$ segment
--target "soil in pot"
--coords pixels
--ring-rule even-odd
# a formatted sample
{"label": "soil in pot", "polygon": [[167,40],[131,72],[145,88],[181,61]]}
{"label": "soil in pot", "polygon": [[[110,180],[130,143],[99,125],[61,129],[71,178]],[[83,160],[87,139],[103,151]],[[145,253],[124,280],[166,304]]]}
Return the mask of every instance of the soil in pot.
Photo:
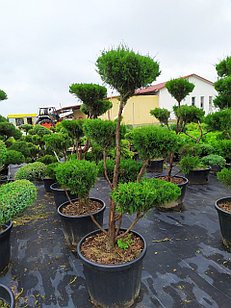
{"label": "soil in pot", "polygon": [[[88,215],[88,206],[87,208],[84,204],[80,205],[79,200],[73,200],[71,205],[70,203],[62,207],[61,212],[63,214],[70,216],[77,216]],[[102,204],[94,200],[92,200],[90,199],[88,203],[89,208],[90,208],[92,213],[99,211],[103,206]]]}
{"label": "soil in pot", "polygon": [[[164,205],[158,207],[159,210],[164,211],[175,211],[180,212],[184,210],[185,210],[184,203],[184,199],[188,183],[188,179],[184,177],[180,176],[172,176],[170,179],[171,183],[178,185],[181,189],[181,195],[174,201],[169,203],[163,204]],[[167,176],[159,176],[155,178],[167,181]]]}
{"label": "soil in pot", "polygon": [[81,246],[80,250],[83,256],[89,260],[96,263],[109,265],[120,264],[124,263],[129,262],[137,258],[143,250],[144,246],[143,242],[140,237],[136,236],[134,233],[130,232],[129,235],[124,237],[130,242],[127,248],[121,248],[116,245],[113,250],[109,252],[107,249],[106,244],[107,239],[105,233],[98,233],[94,235],[90,236],[85,240]]}
{"label": "soil in pot", "polygon": [[221,202],[218,204],[219,208],[221,208],[223,210],[231,213],[231,201],[224,201],[226,202]]}

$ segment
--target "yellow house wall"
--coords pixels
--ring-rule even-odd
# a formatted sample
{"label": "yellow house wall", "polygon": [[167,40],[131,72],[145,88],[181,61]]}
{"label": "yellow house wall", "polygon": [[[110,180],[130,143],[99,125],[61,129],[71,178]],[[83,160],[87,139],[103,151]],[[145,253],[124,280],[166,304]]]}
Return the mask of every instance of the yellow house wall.
{"label": "yellow house wall", "polygon": [[[123,122],[124,124],[141,125],[158,123],[158,120],[154,117],[150,115],[150,110],[159,107],[159,99],[157,95],[142,95],[138,96],[134,96],[130,98],[124,108],[123,115]],[[100,118],[105,119],[109,119],[113,120],[117,117],[119,105],[119,102],[117,98],[108,99],[113,103],[113,107]]]}
{"label": "yellow house wall", "polygon": [[76,111],[75,109],[73,113],[75,118],[77,119],[81,118],[84,119],[88,117],[78,109]]}

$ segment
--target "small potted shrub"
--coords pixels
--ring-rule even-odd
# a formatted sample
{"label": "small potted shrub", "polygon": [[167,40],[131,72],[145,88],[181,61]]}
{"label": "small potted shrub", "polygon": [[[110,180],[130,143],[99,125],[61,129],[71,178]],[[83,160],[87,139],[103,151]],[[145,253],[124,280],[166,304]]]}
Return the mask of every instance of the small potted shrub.
{"label": "small potted shrub", "polygon": [[226,161],[222,156],[214,154],[209,154],[211,155],[203,156],[201,160],[203,164],[208,166],[210,167],[212,172],[215,173],[219,172],[220,171],[225,167]]}
{"label": "small potted shrub", "polygon": [[2,284],[0,284],[0,307],[3,308],[14,308],[15,306],[15,302],[13,292],[6,286]]}
{"label": "small potted shrub", "polygon": [[0,272],[8,265],[10,257],[10,233],[12,226],[12,222],[11,220],[15,218],[28,207],[33,203],[36,198],[37,194],[35,186],[27,180],[19,180],[0,186],[0,252],[1,250],[0,259]]}
{"label": "small potted shrub", "polygon": [[[227,250],[231,251],[231,196],[227,196],[229,197],[225,197],[218,199],[215,203],[215,207],[218,213],[219,220],[222,237],[222,241]],[[224,168],[218,173],[217,174],[217,178],[223,183],[227,186],[231,188],[231,170],[226,168]]]}
{"label": "small potted shrub", "polygon": [[[168,203],[176,199],[180,194],[180,188],[176,185],[166,181],[157,179],[143,179],[139,182],[132,182],[120,184],[111,192],[111,196],[116,205],[116,211],[119,216],[124,214],[135,215],[135,217],[129,228],[125,229],[118,227],[116,230],[116,244],[113,249],[108,249],[107,242],[107,233],[100,230],[94,231],[83,238],[78,245],[77,250],[84,267],[84,272],[87,282],[88,291],[92,301],[96,305],[100,304],[102,307],[130,307],[135,297],[139,294],[142,265],[142,261],[146,253],[146,244],[144,238],[132,229],[137,222],[152,208],[160,206],[166,202]],[[115,306],[111,305],[111,303],[118,304]]]}
{"label": "small potted shrub", "polygon": [[4,165],[6,158],[7,149],[5,144],[4,142],[0,140],[0,179],[1,181],[5,181],[6,179],[8,174],[8,169],[6,170],[7,172],[3,172],[5,171]]}
{"label": "small potted shrub", "polygon": [[15,174],[15,180],[25,179],[36,182],[37,181],[41,181],[44,176],[45,176],[46,172],[46,165],[40,162],[33,162],[35,163],[30,163],[25,165],[20,168],[19,168]]}
{"label": "small potted shrub", "polygon": [[189,181],[189,184],[198,185],[196,184],[201,185],[208,184],[209,177],[210,167],[208,167],[204,164],[203,163],[199,157],[184,156],[179,163],[180,169],[187,177]]}
{"label": "small potted shrub", "polygon": [[70,199],[67,192],[68,201],[60,205],[57,209],[64,225],[64,234],[67,244],[72,247],[76,247],[78,242],[83,236],[101,226],[103,222],[103,214],[106,206],[102,200],[89,197],[90,189],[94,186],[98,171],[96,164],[85,160],[71,160],[60,164],[56,169],[56,177],[59,184],[69,188],[72,194],[78,194],[78,199]]}

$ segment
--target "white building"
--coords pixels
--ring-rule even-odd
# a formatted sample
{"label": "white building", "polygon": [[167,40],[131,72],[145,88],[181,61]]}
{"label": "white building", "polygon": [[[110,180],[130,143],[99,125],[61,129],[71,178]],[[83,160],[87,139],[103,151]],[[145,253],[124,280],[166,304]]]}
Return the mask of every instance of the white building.
{"label": "white building", "polygon": [[[191,105],[201,108],[205,111],[205,115],[212,112],[216,110],[213,104],[213,100],[217,95],[217,91],[215,90],[213,82],[206,79],[195,74],[190,75],[182,77],[195,85],[194,90],[183,100],[181,104],[190,106]],[[171,119],[174,119],[173,106],[177,105],[177,101],[172,97],[165,86],[166,82],[165,82],[155,85],[136,91],[136,95],[158,95],[159,101],[159,108],[163,108],[168,109],[171,113]]]}

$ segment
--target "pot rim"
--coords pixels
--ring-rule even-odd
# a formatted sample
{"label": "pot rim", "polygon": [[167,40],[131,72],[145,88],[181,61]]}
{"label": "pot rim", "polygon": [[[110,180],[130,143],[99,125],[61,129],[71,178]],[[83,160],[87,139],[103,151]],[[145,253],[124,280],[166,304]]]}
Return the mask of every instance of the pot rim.
{"label": "pot rim", "polygon": [[14,306],[15,301],[13,293],[10,288],[5,285],[0,283],[0,288],[2,288],[6,290],[10,296],[10,304],[9,302],[10,308],[11,308],[15,307]]}
{"label": "pot rim", "polygon": [[13,222],[11,221],[7,223],[2,224],[4,225],[2,226],[6,226],[8,227],[4,230],[0,232],[0,235],[3,236],[4,236],[5,233],[9,231],[12,227],[13,226]]}
{"label": "pot rim", "polygon": [[[85,257],[84,257],[80,251],[80,248],[85,239],[90,236],[94,234],[102,231],[98,229],[98,230],[93,231],[84,236],[79,242],[77,246],[77,251],[78,255],[82,261],[88,265],[88,266],[92,266],[98,269],[99,271],[100,269],[103,270],[107,271],[114,270],[118,270],[125,269],[132,266],[132,264],[136,263],[143,259],[143,258],[145,255],[147,250],[147,246],[146,242],[144,238],[141,234],[136,231],[132,230],[129,232],[132,232],[137,235],[141,238],[144,244],[143,250],[142,251],[140,255],[135,259],[131,261],[125,263],[119,264],[114,264],[110,265],[98,263],[89,260]],[[126,231],[128,229],[123,228],[119,229],[122,230]]]}
{"label": "pot rim", "polygon": [[[62,192],[65,190],[63,189],[54,187],[55,185],[58,186],[62,186],[57,182],[54,183],[50,185],[51,190],[56,191]],[[67,192],[70,192],[70,189],[67,189]]]}
{"label": "pot rim", "polygon": [[[188,184],[189,181],[188,178],[184,177],[186,176],[176,175],[174,175],[170,177],[172,177],[183,178],[185,181],[185,183],[179,184],[175,184],[178,185],[184,185]],[[167,177],[167,175],[159,175],[155,176],[155,178],[163,177]]]}
{"label": "pot rim", "polygon": [[[65,218],[72,219],[72,218],[74,219],[79,218],[90,217],[90,215],[88,214],[76,216],[64,215],[66,214],[61,213],[60,208],[61,210],[61,207],[66,205],[70,203],[71,202],[67,201],[58,206],[57,211],[59,215]],[[98,201],[102,204],[103,204],[102,208],[97,211],[92,213],[93,215],[94,213],[94,215],[99,213],[105,210],[106,206],[105,202],[101,199],[93,197],[88,198],[92,200]],[[70,200],[72,201],[76,201],[79,199],[77,198],[73,199]]]}
{"label": "pot rim", "polygon": [[225,214],[231,215],[231,212],[226,211],[222,209],[218,206],[218,203],[221,201],[230,200],[231,202],[231,196],[225,196],[227,197],[223,197],[216,200],[214,205],[215,205],[216,210],[219,212],[223,212]]}
{"label": "pot rim", "polygon": [[211,167],[206,167],[208,168],[196,169],[191,169],[190,172],[192,171],[195,172],[206,171],[210,171],[211,169]]}

